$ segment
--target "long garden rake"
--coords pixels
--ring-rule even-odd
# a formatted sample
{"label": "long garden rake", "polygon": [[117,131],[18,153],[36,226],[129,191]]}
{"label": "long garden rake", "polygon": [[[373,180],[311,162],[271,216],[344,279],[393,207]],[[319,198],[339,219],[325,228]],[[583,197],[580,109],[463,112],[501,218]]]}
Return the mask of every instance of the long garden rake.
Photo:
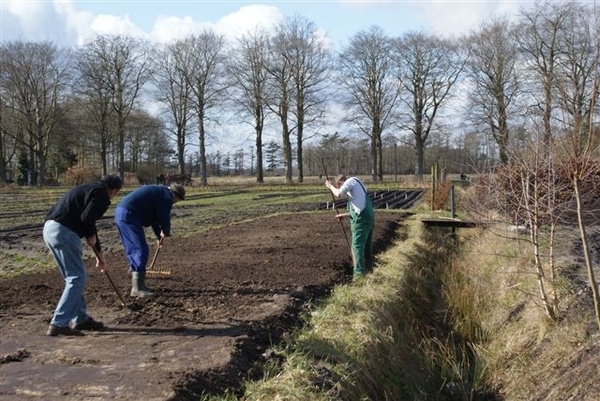
{"label": "long garden rake", "polygon": [[157,244],[157,248],[149,268],[146,269],[146,278],[163,278],[171,275],[171,270],[164,267],[160,267],[157,269],[155,269],[155,264],[162,246]]}

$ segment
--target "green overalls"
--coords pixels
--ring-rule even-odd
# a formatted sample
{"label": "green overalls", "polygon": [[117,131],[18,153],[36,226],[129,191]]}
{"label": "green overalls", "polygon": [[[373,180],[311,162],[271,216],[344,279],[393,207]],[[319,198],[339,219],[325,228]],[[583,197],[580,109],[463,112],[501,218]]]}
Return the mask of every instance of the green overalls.
{"label": "green overalls", "polygon": [[356,277],[361,276],[373,270],[374,259],[372,245],[372,238],[374,229],[375,221],[374,209],[370,197],[365,193],[366,200],[364,209],[358,215],[355,211],[350,202],[348,202],[348,209],[350,213],[350,222],[352,237],[352,248],[354,267],[353,275]]}

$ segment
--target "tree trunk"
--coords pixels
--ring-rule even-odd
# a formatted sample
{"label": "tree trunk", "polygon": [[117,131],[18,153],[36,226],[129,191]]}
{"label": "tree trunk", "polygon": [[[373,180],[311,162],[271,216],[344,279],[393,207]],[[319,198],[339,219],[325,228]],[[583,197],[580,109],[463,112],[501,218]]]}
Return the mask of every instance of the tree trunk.
{"label": "tree trunk", "polygon": [[201,186],[208,186],[207,177],[207,170],[206,149],[205,138],[204,115],[201,113],[199,113],[198,118],[199,145],[199,152],[200,174]]}
{"label": "tree trunk", "polygon": [[298,182],[301,183],[303,182],[304,173],[303,172],[303,161],[302,140],[303,136],[302,132],[303,130],[302,125],[298,125],[297,146],[297,155],[298,177]]}
{"label": "tree trunk", "polygon": [[119,175],[123,181],[125,177],[125,161],[124,157],[125,139],[125,126],[124,128],[125,122],[122,112],[118,111],[118,125],[117,129],[118,143],[118,147],[117,151],[118,153]]}
{"label": "tree trunk", "polygon": [[578,222],[582,244],[585,262],[588,273],[589,284],[592,292],[595,315],[598,328],[600,328],[600,302],[598,289],[598,285],[596,281],[591,258],[589,245],[583,217],[581,198],[579,187],[579,179],[575,177],[573,182],[576,202],[577,206],[577,212]]}
{"label": "tree trunk", "polygon": [[290,185],[293,181],[292,174],[293,169],[292,158],[290,135],[288,126],[287,122],[287,118],[282,118],[282,137],[284,158],[285,172],[285,183]]}
{"label": "tree trunk", "polygon": [[257,162],[256,166],[257,176],[257,180],[256,178],[257,183],[263,183],[264,181],[263,161],[262,142],[262,123],[258,123],[255,129],[256,135],[256,142]]}
{"label": "tree trunk", "polygon": [[420,179],[422,179],[424,172],[424,147],[425,147],[421,140],[417,139],[415,145],[415,154],[416,160],[415,171],[415,175]]}

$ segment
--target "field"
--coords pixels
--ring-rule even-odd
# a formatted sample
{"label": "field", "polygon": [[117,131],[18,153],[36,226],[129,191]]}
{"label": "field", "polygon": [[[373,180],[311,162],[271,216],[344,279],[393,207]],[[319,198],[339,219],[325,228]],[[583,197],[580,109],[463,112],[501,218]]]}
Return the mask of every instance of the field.
{"label": "field", "polygon": [[[157,297],[130,302],[128,269],[112,219],[112,207],[98,225],[110,275],[129,307],[122,307],[107,278],[94,268],[92,254],[87,255],[89,277],[86,293],[89,314],[108,325],[106,330],[72,338],[44,336],[47,325],[62,290],[63,283],[43,244],[41,233],[43,214],[64,190],[6,189],[0,195],[3,208],[0,215],[0,399],[80,400],[87,399],[112,399],[179,400],[196,399],[203,393],[215,394],[238,389],[244,380],[260,373],[259,364],[272,356],[268,349],[302,324],[302,313],[328,294],[334,286],[351,280],[351,261],[342,230],[327,204],[332,198],[321,186],[224,187],[205,189],[191,188],[186,201],[175,205],[173,212],[173,237],[168,238],[157,259],[155,268],[170,271],[171,275],[147,280],[156,291]],[[375,248],[378,253],[390,244],[406,212],[420,197],[420,191],[393,192],[394,203],[382,188],[372,195],[379,198],[376,222]],[[344,231],[349,235],[347,222]]]}

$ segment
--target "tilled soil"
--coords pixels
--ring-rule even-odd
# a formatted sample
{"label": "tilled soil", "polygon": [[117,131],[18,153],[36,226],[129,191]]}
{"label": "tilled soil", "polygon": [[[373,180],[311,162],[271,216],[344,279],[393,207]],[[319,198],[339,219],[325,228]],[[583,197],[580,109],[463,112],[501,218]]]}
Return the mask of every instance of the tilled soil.
{"label": "tilled soil", "polygon": [[[142,300],[130,298],[127,262],[122,251],[115,248],[106,255],[108,272],[128,305],[123,307],[107,278],[88,261],[89,277],[86,292],[88,313],[108,327],[102,332],[88,332],[82,337],[48,337],[44,333],[63,288],[63,282],[57,269],[42,273],[30,274],[0,281],[0,400],[79,400],[96,399],[191,400],[208,393],[217,394],[227,390],[240,391],[243,381],[259,374],[255,364],[273,356],[268,348],[301,325],[301,313],[329,293],[334,286],[351,279],[351,260],[341,227],[329,212],[280,215],[216,229],[195,236],[168,238],[158,256],[155,269],[171,273],[147,280],[156,293],[154,298]],[[379,252],[390,244],[405,215],[401,212],[379,211],[376,218],[375,249]],[[105,238],[110,227],[101,233]]]}

